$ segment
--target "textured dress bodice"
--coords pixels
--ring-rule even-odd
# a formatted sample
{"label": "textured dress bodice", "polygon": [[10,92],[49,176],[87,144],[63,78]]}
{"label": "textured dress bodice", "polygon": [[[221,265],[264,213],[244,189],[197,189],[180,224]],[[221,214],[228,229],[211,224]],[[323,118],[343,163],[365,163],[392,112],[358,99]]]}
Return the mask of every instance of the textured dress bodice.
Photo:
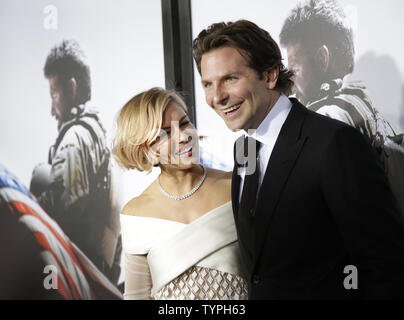
{"label": "textured dress bodice", "polygon": [[126,257],[130,259],[132,255],[146,255],[151,277],[151,283],[150,298],[155,299],[216,300],[247,299],[247,286],[241,264],[237,238],[232,211],[231,202],[227,202],[205,214],[190,224],[185,224],[169,220],[154,218],[121,215],[121,222],[123,245]]}

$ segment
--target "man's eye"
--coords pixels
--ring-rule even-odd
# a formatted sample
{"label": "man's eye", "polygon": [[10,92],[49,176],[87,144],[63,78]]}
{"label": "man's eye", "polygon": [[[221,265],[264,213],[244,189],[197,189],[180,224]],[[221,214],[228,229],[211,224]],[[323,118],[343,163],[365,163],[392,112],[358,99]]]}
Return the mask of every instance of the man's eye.
{"label": "man's eye", "polygon": [[189,124],[189,121],[187,121],[180,124],[181,127],[185,126]]}
{"label": "man's eye", "polygon": [[212,84],[210,83],[204,83],[203,86],[204,88],[208,88],[212,86]]}
{"label": "man's eye", "polygon": [[236,79],[233,77],[229,77],[225,80],[228,82],[231,82]]}

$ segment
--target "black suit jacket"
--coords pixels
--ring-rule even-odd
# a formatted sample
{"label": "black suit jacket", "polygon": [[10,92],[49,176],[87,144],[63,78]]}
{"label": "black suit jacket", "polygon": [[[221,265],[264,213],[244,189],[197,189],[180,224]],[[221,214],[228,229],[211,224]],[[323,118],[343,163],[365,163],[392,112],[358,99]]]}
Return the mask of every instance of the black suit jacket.
{"label": "black suit jacket", "polygon": [[[404,229],[399,218],[398,208],[376,154],[364,136],[357,130],[341,122],[322,116],[307,109],[295,99],[291,99],[293,106],[281,130],[271,155],[258,196],[254,225],[254,247],[252,260],[247,253],[243,238],[239,238],[241,252],[248,275],[249,299],[291,299],[322,298],[339,299],[363,297],[372,298],[404,297]],[[233,211],[238,232],[238,196],[240,180],[236,165],[233,171],[232,190]],[[350,265],[357,267],[358,289],[345,289],[344,278],[354,276],[352,272],[344,273],[344,268]]]}

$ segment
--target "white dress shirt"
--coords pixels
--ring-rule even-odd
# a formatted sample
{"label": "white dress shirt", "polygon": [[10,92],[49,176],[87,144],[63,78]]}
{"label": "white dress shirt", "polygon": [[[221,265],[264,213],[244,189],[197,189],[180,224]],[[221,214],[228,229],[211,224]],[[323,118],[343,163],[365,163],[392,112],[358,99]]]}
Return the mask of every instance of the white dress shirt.
{"label": "white dress shirt", "polygon": [[[258,196],[259,189],[262,183],[267,167],[272,151],[279,135],[281,129],[292,107],[292,104],[288,97],[283,94],[281,94],[277,101],[270,111],[261,123],[255,132],[249,136],[260,142],[261,146],[258,155],[259,177],[259,185],[257,194]],[[239,201],[240,203],[244,182],[245,168],[241,167],[239,171],[240,177]],[[244,131],[244,136],[248,135],[248,133]]]}

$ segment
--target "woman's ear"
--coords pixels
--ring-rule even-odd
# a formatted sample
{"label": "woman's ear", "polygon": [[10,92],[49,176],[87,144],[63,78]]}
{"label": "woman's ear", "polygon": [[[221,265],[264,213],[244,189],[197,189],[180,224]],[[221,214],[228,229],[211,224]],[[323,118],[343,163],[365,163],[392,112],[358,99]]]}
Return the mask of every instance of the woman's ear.
{"label": "woman's ear", "polygon": [[326,45],[322,45],[317,51],[315,58],[320,67],[320,70],[325,73],[327,72],[329,67],[329,63],[330,57],[328,48]]}

